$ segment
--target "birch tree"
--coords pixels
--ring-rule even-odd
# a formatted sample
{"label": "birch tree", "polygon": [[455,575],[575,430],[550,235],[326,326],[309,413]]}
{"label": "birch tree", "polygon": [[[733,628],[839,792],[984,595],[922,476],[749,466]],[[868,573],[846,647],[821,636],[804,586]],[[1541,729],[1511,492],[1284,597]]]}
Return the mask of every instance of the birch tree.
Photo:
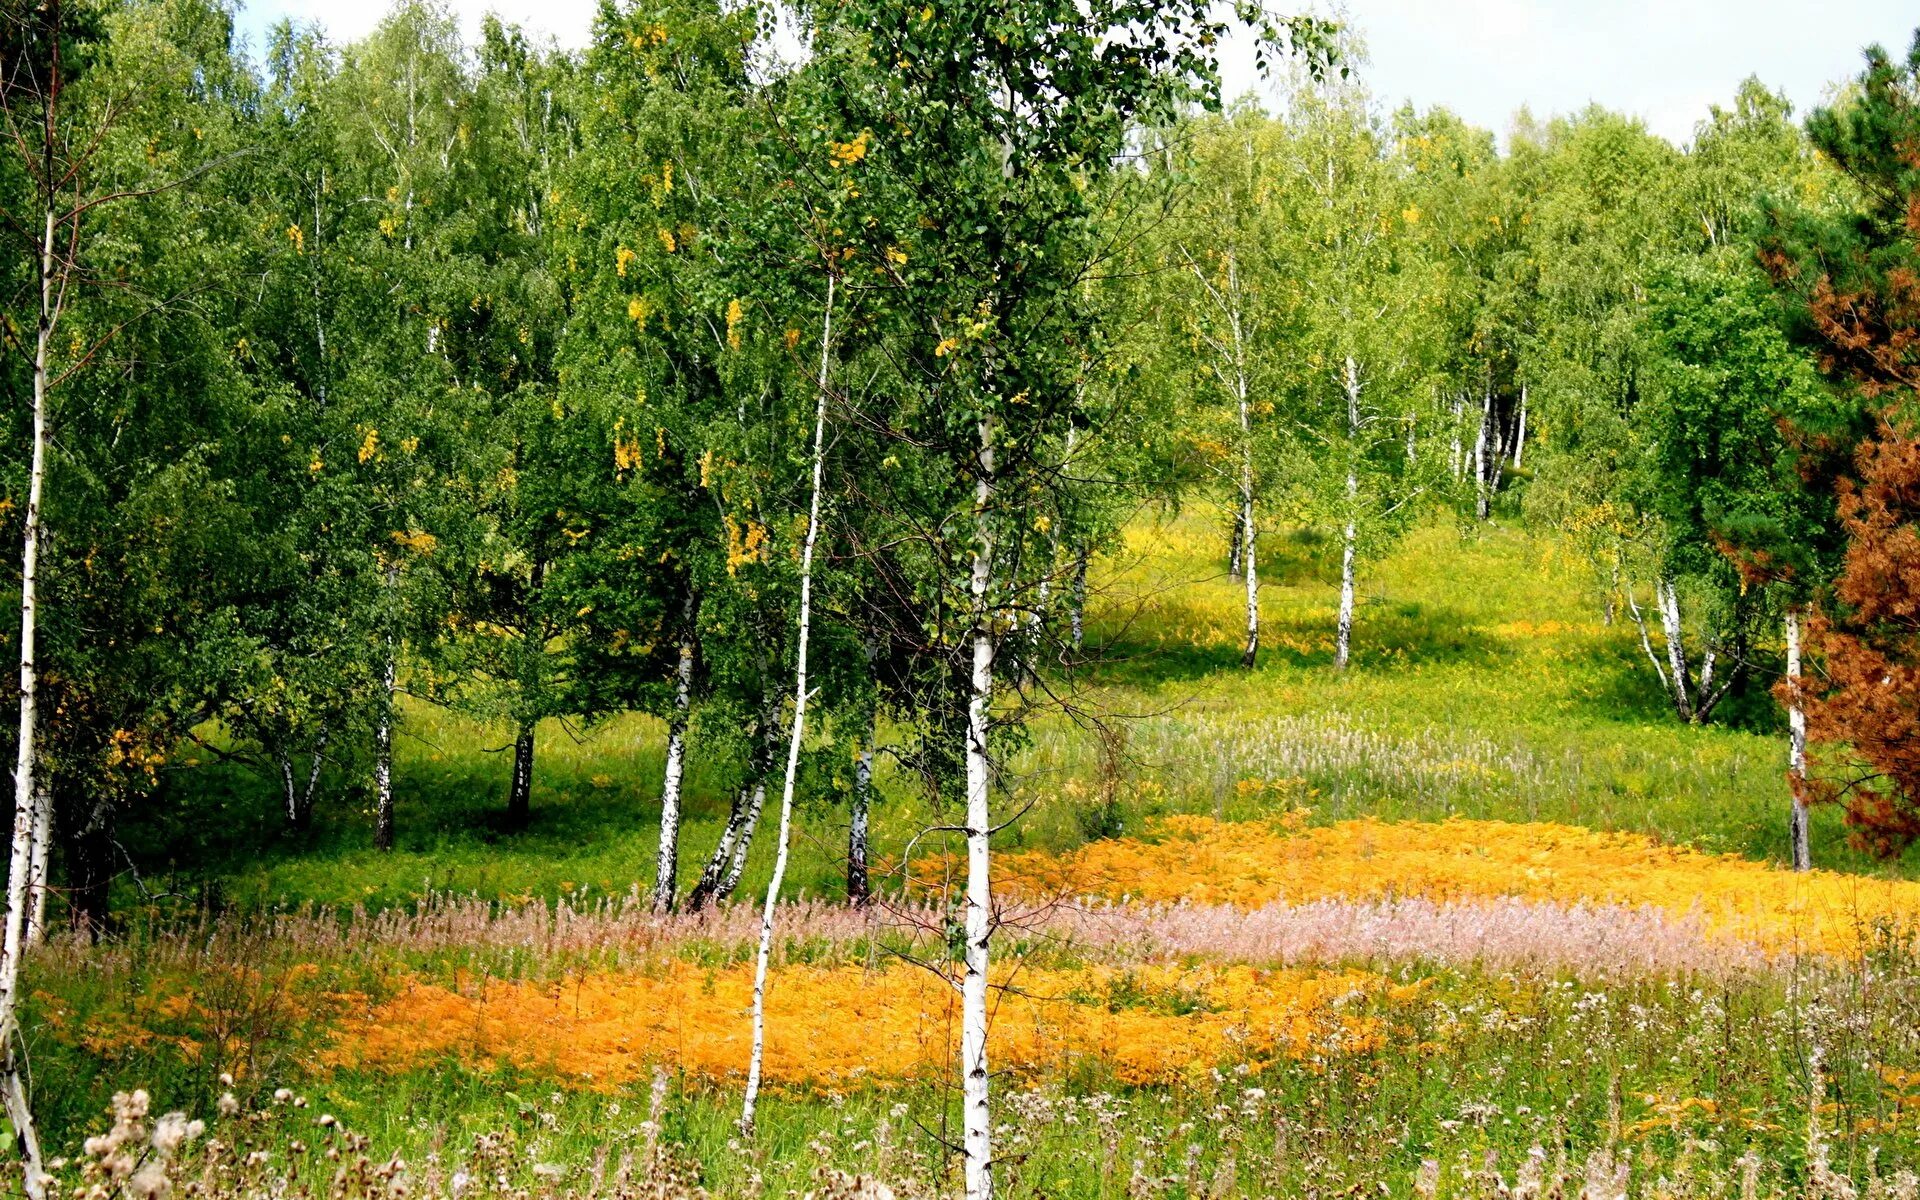
{"label": "birch tree", "polygon": [[[236,395],[205,322],[181,316],[188,299],[204,289],[207,269],[228,263],[216,238],[231,233],[232,206],[208,201],[197,186],[231,158],[236,108],[210,101],[213,89],[246,90],[223,41],[206,36],[208,11],[188,0],[105,13],[57,1],[0,14],[0,128],[9,161],[0,197],[6,225],[29,243],[9,259],[19,287],[0,364],[21,444],[8,450],[9,532],[20,536],[18,630],[9,641],[18,665],[18,717],[7,904],[0,940],[0,1091],[29,1196],[47,1191],[23,1064],[18,1004],[26,949],[46,928],[45,898],[61,795],[68,797],[69,905],[79,926],[97,931],[106,916],[97,849],[122,802],[154,788],[154,767],[208,707],[207,606],[237,575],[191,550],[201,538],[229,533],[235,506],[218,499],[216,439],[231,434]],[[176,508],[182,514],[170,529],[153,525],[153,516]],[[178,118],[188,109],[207,114],[198,128]]]}
{"label": "birch tree", "polygon": [[1248,103],[1227,118],[1198,122],[1179,139],[1191,148],[1181,208],[1167,224],[1168,258],[1160,267],[1170,278],[1164,291],[1174,299],[1180,328],[1167,330],[1168,337],[1191,346],[1195,387],[1208,399],[1196,404],[1190,429],[1208,462],[1215,463],[1233,499],[1235,538],[1229,567],[1244,585],[1245,634],[1241,659],[1243,667],[1255,666],[1259,647],[1258,506],[1271,464],[1281,380],[1272,360],[1289,345],[1288,311],[1275,294],[1294,265],[1280,259],[1278,193],[1283,184],[1274,178],[1277,125]]}
{"label": "birch tree", "polygon": [[1341,557],[1333,666],[1343,671],[1350,662],[1360,560],[1409,524],[1435,459],[1419,454],[1418,409],[1431,388],[1431,349],[1439,332],[1433,317],[1436,278],[1411,231],[1423,217],[1395,178],[1365,92],[1353,85],[1308,81],[1291,96],[1282,159],[1289,174],[1289,248],[1299,265],[1293,297],[1304,369],[1296,371],[1294,474],[1301,512],[1338,530]]}
{"label": "birch tree", "polygon": [[[1064,450],[1065,432],[1101,335],[1079,285],[1100,253],[1093,182],[1119,152],[1134,121],[1162,116],[1174,101],[1208,89],[1217,27],[1204,7],[1172,9],[1136,3],[911,6],[891,0],[863,0],[820,13],[814,61],[838,103],[835,155],[866,219],[841,225],[889,285],[883,303],[895,346],[884,409],[861,414],[947,472],[920,496],[938,506],[912,516],[937,567],[930,611],[949,613],[954,669],[965,681],[963,832],[967,866],[960,925],[962,1148],[966,1195],[990,1197],[994,1185],[988,1035],[990,951],[995,919],[991,866],[997,748],[1011,729],[995,720],[996,683],[1015,667],[999,654],[1038,597],[1028,540]],[[1294,32],[1318,37],[1319,25],[1298,25]]]}

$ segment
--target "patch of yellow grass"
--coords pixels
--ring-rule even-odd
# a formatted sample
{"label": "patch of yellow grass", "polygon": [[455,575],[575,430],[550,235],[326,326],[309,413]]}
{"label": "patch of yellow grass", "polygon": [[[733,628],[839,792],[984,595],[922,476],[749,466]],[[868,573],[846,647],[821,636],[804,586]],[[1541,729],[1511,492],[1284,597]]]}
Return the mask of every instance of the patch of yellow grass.
{"label": "patch of yellow grass", "polygon": [[[1286,1057],[1304,1061],[1379,1049],[1388,1033],[1383,1018],[1357,1009],[1408,998],[1413,989],[1392,987],[1378,974],[1357,971],[1263,970],[1237,965],[1154,965],[1046,970],[1013,966],[996,978],[992,1033],[995,1069],[1038,1077],[1096,1059],[1127,1083],[1166,1083],[1220,1064]],[[454,1057],[484,1069],[504,1064],[546,1071],[583,1086],[610,1088],[641,1078],[656,1064],[717,1078],[743,1073],[748,1063],[751,965],[711,968],[673,960],[650,972],[597,972],[560,982],[488,982],[456,989],[418,980],[341,1028],[330,1061],[339,1066],[397,1070]],[[952,1071],[959,1028],[958,989],[933,971],[896,963],[886,968],[796,965],[775,969],[767,996],[766,1077],[777,1084],[838,1086],[942,1077]]]}
{"label": "patch of yellow grass", "polygon": [[1797,873],[1746,859],[1667,845],[1637,834],[1601,832],[1562,824],[1465,820],[1387,823],[1370,817],[1302,830],[1295,819],[1271,823],[1222,823],[1206,817],[1176,816],[1157,821],[1147,837],[1096,841],[1062,856],[1033,852],[1003,856],[995,865],[1002,886],[1031,896],[1078,895],[1164,903],[1182,901],[1245,907],[1328,898],[1422,897],[1442,902],[1508,896],[1568,904],[1584,902],[1644,906],[1698,919],[1717,932],[1750,940],[1768,951],[1855,952],[1876,924],[1908,928],[1920,917],[1920,882],[1886,880],[1821,870]]}

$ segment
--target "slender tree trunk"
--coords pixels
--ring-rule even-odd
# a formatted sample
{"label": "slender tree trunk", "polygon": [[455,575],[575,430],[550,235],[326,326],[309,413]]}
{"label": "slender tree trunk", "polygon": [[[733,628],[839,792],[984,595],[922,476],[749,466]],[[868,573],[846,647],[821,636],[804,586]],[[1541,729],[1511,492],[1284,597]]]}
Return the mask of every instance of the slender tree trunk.
{"label": "slender tree trunk", "polygon": [[506,814],[508,824],[515,829],[524,827],[530,822],[530,797],[534,766],[535,744],[535,726],[531,721],[518,726],[514,747],[514,758]]}
{"label": "slender tree trunk", "polygon": [[1260,619],[1256,547],[1257,543],[1254,504],[1250,489],[1243,489],[1241,513],[1242,556],[1246,629],[1242,661],[1242,667],[1251,668],[1256,665],[1259,647]]}
{"label": "slender tree trunk", "polygon": [[757,751],[751,769],[755,776],[738,789],[730,806],[729,815],[718,842],[708,858],[687,897],[685,906],[687,911],[697,912],[703,909],[719,895],[729,866],[733,860],[735,848],[747,826],[752,794],[758,783],[760,768]]}
{"label": "slender tree trunk", "polygon": [[1798,872],[1811,869],[1810,834],[1810,815],[1804,791],[1807,729],[1805,712],[1798,692],[1801,676],[1801,636],[1799,610],[1790,607],[1785,617],[1786,669],[1790,694],[1789,707],[1789,779],[1791,790],[1790,839],[1793,868]]}
{"label": "slender tree trunk", "polygon": [[870,715],[870,722],[865,741],[857,754],[853,793],[851,797],[847,873],[847,894],[849,902],[858,908],[871,902],[869,871],[869,819],[875,738],[877,734],[877,712]]}
{"label": "slender tree trunk", "polygon": [[31,855],[27,879],[29,894],[25,940],[28,945],[36,945],[44,941],[46,930],[46,911],[49,886],[49,862],[52,839],[53,798],[51,788],[43,781],[36,787]]}
{"label": "slender tree trunk", "polygon": [[993,926],[990,862],[991,811],[990,806],[991,766],[988,741],[995,650],[988,607],[993,565],[993,538],[989,512],[993,501],[994,451],[990,417],[979,419],[979,477],[976,487],[975,540],[970,587],[973,606],[971,639],[972,647],[966,754],[966,816],[967,880],[964,905],[964,970],[962,986],[961,1068],[963,1083],[963,1151],[966,1200],[989,1200],[994,1192],[987,1041],[989,945]]}
{"label": "slender tree trunk", "polygon": [[730,857],[726,873],[714,895],[715,900],[724,901],[730,898],[737,888],[743,876],[757,827],[757,823],[763,811],[768,787],[764,773],[752,790],[749,803]]}
{"label": "slender tree trunk", "polygon": [[1228,574],[1230,578],[1239,579],[1242,574],[1242,552],[1244,544],[1244,518],[1240,507],[1236,506],[1230,524],[1230,538],[1228,566]]}
{"label": "slender tree trunk", "polygon": [[1487,476],[1489,423],[1492,405],[1492,397],[1490,389],[1484,395],[1477,435],[1474,445],[1472,463],[1475,483],[1476,517],[1484,522],[1490,516],[1490,499]]}
{"label": "slender tree trunk", "polygon": [[375,846],[379,851],[391,851],[395,844],[395,814],[392,769],[393,726],[397,683],[396,651],[393,638],[389,634],[382,669],[382,698],[374,733],[375,751],[373,770],[376,805]]}
{"label": "slender tree trunk", "polygon": [[1084,616],[1087,593],[1087,580],[1089,565],[1089,553],[1085,546],[1080,546],[1076,551],[1075,565],[1073,573],[1070,606],[1070,625],[1072,649],[1077,653],[1084,648]]}
{"label": "slender tree trunk", "polygon": [[1524,384],[1521,389],[1517,428],[1512,456],[1512,465],[1516,471],[1522,469],[1527,427],[1528,405],[1528,389]]}
{"label": "slender tree trunk", "polygon": [[1681,610],[1676,588],[1671,581],[1657,580],[1656,593],[1660,605],[1670,670],[1671,690],[1677,713],[1683,722],[1692,723],[1696,721],[1689,668],[1683,638],[1684,634]]}
{"label": "slender tree trunk", "polygon": [[796,781],[804,738],[808,699],[808,657],[811,615],[812,568],[820,521],[820,505],[824,464],[828,357],[830,352],[835,281],[829,274],[817,389],[809,516],[800,562],[800,600],[795,664],[794,703],[784,779],[774,869],[763,908],[754,985],[750,1061],[740,1124],[743,1131],[751,1136],[763,1064],[765,1029],[765,990],[777,909],[788,861]]}
{"label": "slender tree trunk", "polygon": [[292,752],[282,748],[276,754],[282,778],[285,815],[290,829],[303,830],[309,827],[323,765],[325,748],[329,737],[327,726],[323,724],[312,752],[307,779],[303,791],[296,782]]}
{"label": "slender tree trunk", "polygon": [[19,981],[29,900],[27,885],[32,860],[37,786],[37,673],[36,656],[37,576],[48,439],[49,358],[59,304],[55,290],[55,211],[50,202],[45,213],[39,259],[40,292],[32,386],[32,443],[21,562],[18,737],[14,784],[15,804],[7,906],[0,941],[0,1095],[14,1128],[26,1191],[35,1200],[45,1195],[42,1162],[17,1050]]}
{"label": "slender tree trunk", "polygon": [[712,902],[730,897],[745,863],[764,798],[766,777],[771,768],[772,750],[779,739],[778,724],[773,707],[776,701],[769,699],[762,720],[760,735],[750,755],[747,778],[736,792],[722,833],[687,898],[685,908],[696,913]]}
{"label": "slender tree trunk", "polygon": [[1254,452],[1248,382],[1242,361],[1243,355],[1239,322],[1236,315],[1232,323],[1236,371],[1235,384],[1241,439],[1241,457],[1239,487],[1241,551],[1245,595],[1246,635],[1241,666],[1251,669],[1257,662],[1260,626],[1256,546],[1257,534],[1254,479]]}
{"label": "slender tree trunk", "polygon": [[[1356,530],[1355,523],[1349,518],[1344,527],[1341,591],[1337,623],[1336,654],[1336,668],[1343,671],[1349,663],[1355,602],[1355,574]],[[1350,472],[1348,478],[1350,493],[1355,479]]]}
{"label": "slender tree trunk", "polygon": [[686,757],[686,734],[688,723],[695,648],[691,626],[692,601],[690,596],[682,612],[689,626],[683,634],[676,671],[674,709],[669,725],[662,793],[659,841],[653,904],[656,911],[665,912],[673,908],[677,883],[682,784]]}
{"label": "slender tree trunk", "polygon": [[1336,632],[1336,668],[1343,671],[1349,663],[1355,599],[1355,564],[1357,545],[1358,478],[1355,463],[1360,423],[1360,384],[1356,361],[1349,354],[1345,361],[1345,386],[1348,413],[1347,448],[1349,465],[1345,481],[1346,519],[1344,524],[1341,593]]}

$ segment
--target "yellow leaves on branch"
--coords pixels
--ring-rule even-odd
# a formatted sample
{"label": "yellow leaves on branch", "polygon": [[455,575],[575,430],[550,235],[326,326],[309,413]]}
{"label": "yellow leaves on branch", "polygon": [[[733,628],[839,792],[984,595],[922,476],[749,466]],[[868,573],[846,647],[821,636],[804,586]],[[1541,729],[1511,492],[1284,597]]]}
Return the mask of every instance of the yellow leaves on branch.
{"label": "yellow leaves on branch", "polygon": [[1828,871],[1792,872],[1764,863],[1663,844],[1639,834],[1595,831],[1561,824],[1465,820],[1391,823],[1368,817],[1295,832],[1284,824],[1221,823],[1201,816],[1170,816],[1150,827],[1149,838],[1096,841],[1061,857],[1036,851],[1006,856],[995,864],[1008,889],[1031,895],[1123,896],[1146,903],[1195,902],[1253,908],[1276,902],[1299,903],[1325,898],[1419,897],[1443,902],[1510,897],[1559,903],[1646,906],[1701,921],[1713,933],[1750,942],[1769,952],[1856,953],[1879,922],[1911,926],[1920,912],[1920,882],[1882,880]]}
{"label": "yellow leaves on branch", "polygon": [[357,452],[357,459],[359,463],[364,464],[379,456],[379,436],[377,428],[371,427],[365,427],[363,440]]}
{"label": "yellow leaves on branch", "polygon": [[862,161],[867,154],[870,146],[871,132],[863,130],[849,142],[829,141],[830,164],[837,169],[854,165]]}
{"label": "yellow leaves on branch", "polygon": [[739,327],[744,317],[744,308],[742,302],[737,298],[729,301],[726,312],[726,341],[731,348],[737,350],[741,348],[741,339]]}
{"label": "yellow leaves on branch", "polygon": [[729,576],[735,576],[741,566],[770,561],[771,545],[765,525],[750,518],[741,523],[729,514],[725,519],[728,536],[727,568]]}
{"label": "yellow leaves on branch", "polygon": [[637,296],[630,299],[627,310],[628,317],[633,321],[639,329],[644,330],[648,318],[654,311],[653,305],[646,298]]}
{"label": "yellow leaves on branch", "polygon": [[624,417],[615,421],[613,450],[616,471],[623,472],[638,469],[642,464],[642,453],[638,435],[624,429]]}
{"label": "yellow leaves on branch", "polygon": [[617,277],[625,278],[629,264],[633,262],[638,256],[636,252],[624,245],[617,246],[615,255]]}
{"label": "yellow leaves on branch", "polygon": [[[1218,1065],[1281,1058],[1310,1061],[1378,1051],[1390,1030],[1379,1011],[1412,996],[1374,972],[1155,964],[1068,969],[1004,968],[995,982],[1019,985],[996,992],[993,1034],[996,1068],[1032,1078],[1066,1072],[1092,1060],[1135,1085],[1179,1082]],[[417,980],[342,1029],[328,1060],[338,1066],[398,1071],[453,1056],[474,1066],[544,1069],[588,1087],[610,1089],[647,1076],[655,1063],[720,1079],[745,1072],[749,1053],[752,964],[716,968],[676,960],[655,971],[594,973],[559,981],[483,982],[459,990]],[[960,1026],[957,989],[935,973],[911,965],[876,969],[848,966],[789,965],[775,969],[767,991],[765,1074],[778,1084],[835,1086],[944,1078],[951,1073]]]}
{"label": "yellow leaves on branch", "polygon": [[399,546],[412,551],[423,556],[432,554],[437,547],[437,539],[430,533],[420,530],[409,530],[405,531],[395,530],[390,535],[393,541]]}

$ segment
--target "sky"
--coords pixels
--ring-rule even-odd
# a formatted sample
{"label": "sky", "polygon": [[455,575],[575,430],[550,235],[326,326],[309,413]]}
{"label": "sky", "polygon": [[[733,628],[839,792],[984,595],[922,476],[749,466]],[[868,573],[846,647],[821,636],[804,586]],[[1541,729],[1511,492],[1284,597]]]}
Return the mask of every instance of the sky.
{"label": "sky", "polygon": [[[1902,53],[1920,21],[1920,10],[1898,0],[1348,0],[1344,17],[1364,35],[1368,57],[1362,76],[1383,104],[1446,105],[1474,124],[1504,133],[1514,112],[1525,105],[1537,116],[1576,111],[1593,102],[1643,118],[1651,130],[1679,144],[1686,141],[1714,103],[1728,103],[1740,81],[1750,74],[1786,94],[1800,114],[1821,100],[1828,85],[1858,73],[1861,49],[1876,40]],[[388,6],[387,0],[251,0],[240,21],[258,47],[262,30],[282,16],[321,23],[337,41],[367,33]],[[574,47],[584,44],[597,0],[449,0],[473,29],[487,10]],[[1234,93],[1258,86],[1247,49],[1242,46],[1228,57],[1227,82]]]}

